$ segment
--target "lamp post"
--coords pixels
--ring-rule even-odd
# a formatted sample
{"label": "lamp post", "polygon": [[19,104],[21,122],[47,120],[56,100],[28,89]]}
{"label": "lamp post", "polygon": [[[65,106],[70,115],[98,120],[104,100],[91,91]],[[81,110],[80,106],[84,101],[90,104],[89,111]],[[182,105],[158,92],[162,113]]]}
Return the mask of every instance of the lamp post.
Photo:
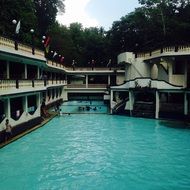
{"label": "lamp post", "polygon": [[75,60],[72,61],[72,67],[74,71],[75,69]]}
{"label": "lamp post", "polygon": [[111,69],[111,64],[112,60],[110,58],[109,60],[107,66],[109,69],[110,71]]}
{"label": "lamp post", "polygon": [[34,41],[34,29],[31,29],[30,31],[31,35],[32,45],[32,53],[34,56],[35,52]]}
{"label": "lamp post", "polygon": [[42,41],[44,52],[44,57],[47,58],[47,55],[45,45],[46,36],[42,36]]}
{"label": "lamp post", "polygon": [[91,64],[92,70],[94,70],[95,63],[94,59],[92,59]]}
{"label": "lamp post", "polygon": [[[15,27],[14,40],[15,50],[18,50],[18,42],[16,29]],[[12,20],[12,22],[15,26],[17,23],[17,22],[14,18],[14,20]]]}

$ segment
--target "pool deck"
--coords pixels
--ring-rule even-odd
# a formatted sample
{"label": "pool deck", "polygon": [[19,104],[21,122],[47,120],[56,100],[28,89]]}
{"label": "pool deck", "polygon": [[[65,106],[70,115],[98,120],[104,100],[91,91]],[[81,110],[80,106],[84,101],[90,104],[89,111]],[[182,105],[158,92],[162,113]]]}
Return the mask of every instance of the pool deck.
{"label": "pool deck", "polygon": [[0,144],[0,149],[9,144],[28,134],[29,133],[30,133],[35,130],[43,126],[51,120],[56,116],[57,116],[57,113],[55,112],[51,112],[49,117],[45,118],[44,119],[41,123],[26,131],[18,135],[17,135],[10,139],[5,142],[1,143]]}

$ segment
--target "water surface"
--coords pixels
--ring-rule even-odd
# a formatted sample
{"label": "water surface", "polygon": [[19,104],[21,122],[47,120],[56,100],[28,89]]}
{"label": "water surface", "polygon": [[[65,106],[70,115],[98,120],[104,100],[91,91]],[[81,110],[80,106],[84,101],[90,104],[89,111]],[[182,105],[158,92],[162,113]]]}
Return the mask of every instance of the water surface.
{"label": "water surface", "polygon": [[190,129],[172,128],[167,126],[168,122],[163,122],[147,119],[132,118],[124,116],[115,116],[104,114],[72,114],[57,117],[41,128],[5,147],[0,150],[0,173],[1,177],[0,190],[22,189],[57,190],[123,190],[130,189],[137,190],[161,190],[175,190],[190,189]]}

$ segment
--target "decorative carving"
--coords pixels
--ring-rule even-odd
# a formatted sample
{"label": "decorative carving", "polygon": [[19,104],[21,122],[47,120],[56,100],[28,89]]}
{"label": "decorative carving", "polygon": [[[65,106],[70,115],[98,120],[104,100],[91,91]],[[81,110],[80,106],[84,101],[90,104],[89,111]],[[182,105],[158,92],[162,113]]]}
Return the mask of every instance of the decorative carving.
{"label": "decorative carving", "polygon": [[150,79],[146,86],[143,86],[143,87],[139,84],[137,80],[135,82],[135,89],[137,89],[146,90],[151,89],[151,81]]}

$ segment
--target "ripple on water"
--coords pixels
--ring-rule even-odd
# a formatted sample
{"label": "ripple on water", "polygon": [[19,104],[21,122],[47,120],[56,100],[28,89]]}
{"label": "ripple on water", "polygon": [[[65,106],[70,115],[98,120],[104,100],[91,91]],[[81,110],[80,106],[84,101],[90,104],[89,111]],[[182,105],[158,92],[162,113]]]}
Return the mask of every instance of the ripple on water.
{"label": "ripple on water", "polygon": [[1,168],[0,173],[2,177],[0,185],[0,189],[4,190],[15,189],[75,189],[89,189],[94,190],[98,189],[102,190],[111,189],[115,190],[136,189],[177,189],[188,189],[190,185],[189,175],[190,171],[190,164],[189,160],[190,154],[190,148],[189,144],[190,134],[190,130],[184,129],[176,129],[165,127],[159,121],[124,117],[122,116],[98,115],[86,115],[73,115],[66,117],[57,117],[43,127],[30,134],[10,145],[2,149],[0,153],[1,159]]}

